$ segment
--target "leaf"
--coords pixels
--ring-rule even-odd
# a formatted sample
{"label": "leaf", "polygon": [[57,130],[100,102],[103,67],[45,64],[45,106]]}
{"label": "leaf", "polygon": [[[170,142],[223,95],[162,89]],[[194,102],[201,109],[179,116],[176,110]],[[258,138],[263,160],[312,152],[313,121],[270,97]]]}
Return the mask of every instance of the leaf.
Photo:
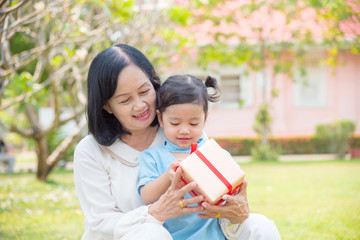
{"label": "leaf", "polygon": [[168,10],[168,12],[172,21],[181,25],[182,26],[187,26],[188,19],[192,14],[189,9],[188,9],[184,7],[177,6],[177,7],[172,8]]}
{"label": "leaf", "polygon": [[357,48],[358,47],[354,47],[351,49],[351,53],[355,54],[359,54],[360,52],[359,47]]}
{"label": "leaf", "polygon": [[279,95],[280,90],[278,89],[272,89],[271,94],[271,95],[273,98],[277,98]]}
{"label": "leaf", "polygon": [[20,0],[14,0],[16,1],[12,1],[10,5],[11,7],[16,5],[19,1]]}
{"label": "leaf", "polygon": [[50,64],[55,68],[53,69],[57,69],[61,64],[64,60],[64,57],[61,55],[56,55],[52,60],[51,58]]}

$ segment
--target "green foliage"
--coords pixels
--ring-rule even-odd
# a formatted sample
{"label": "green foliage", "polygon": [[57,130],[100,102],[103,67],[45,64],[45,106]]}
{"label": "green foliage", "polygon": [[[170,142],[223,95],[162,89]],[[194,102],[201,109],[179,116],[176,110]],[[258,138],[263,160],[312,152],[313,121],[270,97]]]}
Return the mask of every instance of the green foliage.
{"label": "green foliage", "polygon": [[133,17],[135,12],[134,7],[134,1],[130,0],[124,0],[120,1],[116,0],[112,0],[108,1],[97,1],[100,3],[104,3],[104,5],[108,11],[112,16],[111,19],[116,21],[117,20],[122,22],[126,22]]}
{"label": "green foliage", "polygon": [[[4,92],[4,99],[13,99],[20,95],[24,94],[24,93],[33,91],[38,83],[33,81],[33,75],[29,72],[25,71],[21,71],[15,74],[13,78],[9,83],[6,88]],[[46,104],[48,99],[48,88],[42,88],[36,92],[36,94],[24,99],[25,100],[13,106],[14,107],[18,107],[18,113],[23,113],[24,109],[26,103],[31,103],[37,108],[42,105]]]}
{"label": "green foliage", "polygon": [[349,120],[345,120],[341,121],[336,121],[332,123],[326,124],[320,124],[316,126],[316,136],[320,139],[329,139],[329,151],[337,154],[339,158],[343,158],[347,152],[349,147],[349,141],[352,137],[356,127],[355,123]]}
{"label": "green foliage", "polygon": [[[28,51],[32,49],[36,46],[33,40],[27,33],[21,32],[17,32],[10,38],[9,42],[10,50],[11,54],[17,54],[21,53],[25,51]],[[18,73],[22,71],[26,72],[30,72],[32,74],[34,73],[37,62],[37,60],[33,60],[25,66],[23,68],[19,69]]]}
{"label": "green foliage", "polygon": [[15,74],[13,79],[5,90],[5,93],[4,93],[6,97],[14,97],[18,96],[22,93],[30,91],[33,89],[33,85],[34,83],[32,81],[33,77],[32,74],[26,71],[22,71],[24,72],[17,73]]}
{"label": "green foliage", "polygon": [[258,140],[254,138],[215,138],[216,142],[223,148],[227,150],[231,155],[250,155],[250,150],[256,145]]}
{"label": "green foliage", "polygon": [[272,144],[281,148],[282,155],[283,154],[322,154],[329,153],[327,146],[328,144],[328,140],[326,139],[321,139],[313,137],[293,137],[291,138],[272,138],[268,141]]}
{"label": "green foliage", "polygon": [[16,54],[26,50],[29,50],[35,47],[35,45],[32,40],[30,36],[28,34],[21,32],[17,32],[10,38],[10,42],[11,50],[10,48],[12,54]]}
{"label": "green foliage", "polygon": [[86,5],[90,8],[91,8],[96,5],[101,9],[101,10],[106,12],[109,18],[113,23],[122,22],[126,22],[133,17],[135,12],[134,5],[135,4],[133,0],[109,0],[105,1],[101,0],[76,0],[81,4]]}
{"label": "green foliage", "polygon": [[182,26],[187,26],[188,19],[192,14],[190,10],[188,8],[177,6],[178,7],[170,8],[168,12],[168,13],[172,21],[173,21],[181,25]]}
{"label": "green foliage", "polygon": [[[273,149],[281,149],[281,154],[322,154],[331,153],[329,146],[330,139],[325,138],[311,137],[291,137],[289,138],[269,138],[269,144],[275,148]],[[227,150],[230,154],[235,156],[240,155],[250,155],[252,150],[258,143],[259,139],[255,138],[218,138],[214,139],[219,143],[220,146]],[[353,136],[349,141],[349,143],[352,148],[356,148],[360,147],[360,136]]]}
{"label": "green foliage", "polygon": [[[60,128],[61,129],[57,129],[57,131],[50,134],[47,137],[48,144],[49,150],[50,153],[54,151],[58,146],[66,137],[63,130]],[[62,158],[63,160],[68,161],[72,161],[75,148],[75,147],[74,143],[70,148],[67,149]]]}
{"label": "green foliage", "polygon": [[277,161],[279,156],[279,151],[272,146],[268,143],[264,144],[260,144],[252,149],[251,152],[252,159],[255,161]]}
{"label": "green foliage", "polygon": [[360,136],[358,137],[353,137],[350,141],[350,146],[353,148],[360,148]]}
{"label": "green foliage", "polygon": [[264,131],[269,132],[271,127],[272,122],[272,118],[269,112],[269,110],[270,106],[267,104],[261,104],[256,115],[256,118],[253,128],[257,134],[258,133],[261,137],[264,133]]}

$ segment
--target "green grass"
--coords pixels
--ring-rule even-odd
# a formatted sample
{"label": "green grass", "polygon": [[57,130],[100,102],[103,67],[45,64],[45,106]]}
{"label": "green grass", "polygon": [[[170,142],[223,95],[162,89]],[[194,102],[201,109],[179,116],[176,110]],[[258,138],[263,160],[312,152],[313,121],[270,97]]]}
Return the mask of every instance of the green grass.
{"label": "green grass", "polygon": [[[288,163],[246,163],[240,164],[247,175],[248,185],[248,195],[251,211],[261,213],[274,220],[280,232],[283,239],[360,239],[360,161],[339,161]],[[36,182],[34,173],[19,173],[12,175],[0,174],[0,239],[80,239],[83,229],[83,217],[77,199],[73,183],[73,175],[71,171],[62,171],[58,170],[50,175],[49,183]]]}
{"label": "green grass", "polygon": [[35,180],[34,173],[22,173],[11,175],[0,175],[0,239],[31,239],[35,240],[44,239],[80,239],[83,229],[83,217],[78,202],[73,183],[73,174],[69,171],[58,171],[51,174],[49,182],[45,183]]}
{"label": "green grass", "polygon": [[360,161],[328,161],[315,163],[311,162],[303,163],[255,164],[252,163],[241,165],[247,175],[248,185],[248,198],[250,205],[251,211],[261,213],[274,220],[278,228],[283,239],[360,239]]}
{"label": "green grass", "polygon": [[27,151],[29,152],[20,152],[15,154],[16,164],[29,164],[36,163],[36,153],[32,151]]}

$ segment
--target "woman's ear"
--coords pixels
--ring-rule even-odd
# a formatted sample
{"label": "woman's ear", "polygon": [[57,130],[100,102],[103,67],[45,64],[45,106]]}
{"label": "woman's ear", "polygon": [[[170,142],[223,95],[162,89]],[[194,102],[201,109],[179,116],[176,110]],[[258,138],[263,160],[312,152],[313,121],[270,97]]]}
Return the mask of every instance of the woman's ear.
{"label": "woman's ear", "polygon": [[163,127],[163,123],[161,114],[159,110],[156,110],[156,114],[157,114],[158,121],[161,127]]}
{"label": "woman's ear", "polygon": [[103,107],[103,109],[107,111],[109,114],[113,114],[113,113],[108,103],[106,103]]}

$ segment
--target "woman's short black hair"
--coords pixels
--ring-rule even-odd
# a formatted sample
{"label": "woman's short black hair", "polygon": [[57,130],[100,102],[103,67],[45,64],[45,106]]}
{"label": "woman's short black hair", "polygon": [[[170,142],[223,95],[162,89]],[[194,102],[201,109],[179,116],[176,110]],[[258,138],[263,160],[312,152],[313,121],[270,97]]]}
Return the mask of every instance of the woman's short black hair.
{"label": "woman's short black hair", "polygon": [[[197,104],[203,107],[204,113],[207,114],[208,110],[208,101],[215,102],[219,99],[220,95],[220,90],[217,84],[217,80],[215,78],[208,76],[203,84],[201,79],[191,75],[173,75],[168,78],[161,86],[157,94],[157,108],[161,114],[166,110],[167,107],[178,104],[191,103]],[[207,88],[212,88],[214,93],[208,93]]]}
{"label": "woman's short black hair", "polygon": [[[119,44],[101,51],[93,60],[89,69],[87,81],[87,90],[88,96],[87,113],[89,134],[90,132],[99,144],[107,146],[112,144],[124,134],[130,134],[129,132],[125,131],[117,118],[113,114],[109,114],[103,107],[114,94],[117,87],[118,77],[122,70],[129,65],[133,64],[140,68],[150,80],[156,92],[160,86],[160,80],[155,71],[154,67],[142,52],[131,46],[124,44]],[[156,126],[158,123],[156,116],[151,126]]]}

